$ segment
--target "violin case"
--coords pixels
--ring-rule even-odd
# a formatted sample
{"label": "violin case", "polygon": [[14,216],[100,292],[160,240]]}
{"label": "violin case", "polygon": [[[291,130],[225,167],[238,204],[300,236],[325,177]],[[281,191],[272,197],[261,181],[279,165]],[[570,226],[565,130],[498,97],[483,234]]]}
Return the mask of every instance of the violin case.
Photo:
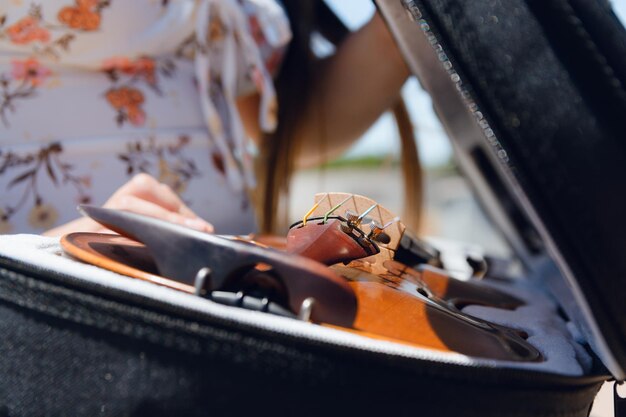
{"label": "violin case", "polygon": [[[501,288],[527,286],[551,304],[528,322],[565,322],[563,337],[576,343],[577,349],[561,348],[559,336],[542,346],[546,364],[523,365],[447,354],[359,336],[297,320],[218,304],[210,300],[132,279],[60,256],[59,240],[23,235],[0,237],[0,416],[81,415],[329,415],[546,416],[586,416],[603,381],[626,378],[626,192],[626,32],[605,0],[380,0],[376,2],[414,73],[432,97],[434,106],[454,144],[458,161],[491,218],[509,242],[522,266],[516,280],[495,283]],[[616,394],[616,414],[624,412],[623,400]]]}

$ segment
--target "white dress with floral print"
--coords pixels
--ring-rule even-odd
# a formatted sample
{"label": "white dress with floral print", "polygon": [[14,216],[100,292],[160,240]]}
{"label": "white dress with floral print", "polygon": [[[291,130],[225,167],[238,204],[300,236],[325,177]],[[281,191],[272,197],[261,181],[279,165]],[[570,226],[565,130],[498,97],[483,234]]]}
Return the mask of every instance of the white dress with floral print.
{"label": "white dress with floral print", "polygon": [[37,233],[77,217],[76,204],[84,203],[100,204],[135,173],[146,172],[173,187],[194,211],[214,224],[219,233],[248,233],[255,229],[254,213],[245,190],[254,186],[250,148],[234,104],[236,96],[256,90],[261,93],[260,127],[269,132],[275,127],[276,102],[271,77],[278,65],[291,34],[283,10],[274,0],[45,0],[0,0],[0,233]]}

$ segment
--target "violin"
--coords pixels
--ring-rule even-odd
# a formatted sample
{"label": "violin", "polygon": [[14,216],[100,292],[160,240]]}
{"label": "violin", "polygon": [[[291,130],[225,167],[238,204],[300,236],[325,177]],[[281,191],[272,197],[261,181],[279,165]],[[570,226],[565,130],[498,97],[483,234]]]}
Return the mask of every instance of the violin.
{"label": "violin", "polygon": [[[258,310],[299,317],[321,325],[373,338],[476,357],[517,361],[541,361],[543,356],[525,338],[523,332],[497,325],[463,313],[460,309],[465,305],[474,304],[513,309],[524,303],[515,297],[474,283],[458,281],[431,264],[421,264],[415,269],[394,258],[406,228],[394,215],[365,197],[345,194],[326,194],[318,197],[313,209],[290,228],[285,244],[273,238],[260,239],[263,243],[243,238],[209,235],[133,213],[87,206],[83,206],[84,213],[123,236],[75,233],[62,237],[61,244],[66,251],[79,259],[178,290],[205,296],[219,302],[246,307],[245,299]],[[265,243],[282,246],[282,250],[272,248]]]}
{"label": "violin", "polygon": [[[420,286],[428,288],[437,296],[459,309],[467,305],[481,305],[512,310],[523,305],[522,301],[515,297],[476,282],[455,279],[444,269],[439,251],[425,241],[418,238],[393,213],[369,198],[355,194],[341,193],[323,193],[315,196],[315,204],[302,220],[293,224],[290,228],[284,249],[319,261],[329,266],[340,262],[348,263],[350,268],[372,273],[382,277],[388,276],[391,270],[396,275],[401,274],[406,281],[419,281]],[[361,251],[341,245],[351,234],[353,238],[347,242],[358,241],[362,247]],[[336,221],[344,233],[337,233],[335,228],[309,227],[313,224],[328,224]],[[322,230],[335,230],[332,236],[328,235],[326,240],[322,239]],[[341,210],[346,213],[344,217],[332,215]],[[486,271],[482,268],[478,269],[481,277]]]}
{"label": "violin", "polygon": [[[308,257],[323,263],[348,280],[356,295],[359,306],[351,331],[364,332],[371,337],[383,338],[440,350],[457,352],[472,356],[506,360],[529,361],[541,361],[541,354],[524,339],[525,333],[488,322],[462,313],[460,309],[467,305],[480,305],[508,309],[514,309],[524,304],[520,299],[477,283],[456,280],[443,270],[425,263],[414,269],[396,260],[400,242],[414,238],[396,216],[370,199],[358,195],[339,193],[317,194],[315,205],[302,219],[291,226],[287,236],[287,251]],[[408,246],[416,247],[423,243],[412,241]],[[405,252],[401,259],[408,259]],[[337,214],[342,209],[344,216]]]}

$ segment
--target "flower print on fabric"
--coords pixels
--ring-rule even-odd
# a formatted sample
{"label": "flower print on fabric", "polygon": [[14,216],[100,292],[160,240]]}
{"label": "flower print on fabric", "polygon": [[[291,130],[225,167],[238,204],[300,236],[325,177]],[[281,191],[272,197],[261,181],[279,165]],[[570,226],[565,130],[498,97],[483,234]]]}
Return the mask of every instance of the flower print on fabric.
{"label": "flower print on fabric", "polygon": [[[114,57],[105,61],[102,66],[102,70],[108,74],[113,81],[117,81],[122,75],[128,76],[138,80],[141,80],[153,88],[157,88],[156,75],[157,64],[154,59],[146,57],[140,57],[134,60],[124,57]],[[165,65],[161,70],[169,76],[173,70],[173,63],[168,62],[169,65]]]}
{"label": "flower print on fabric", "polygon": [[59,215],[58,211],[51,204],[44,203],[33,206],[29,213],[28,221],[31,226],[35,228],[44,230],[52,228],[56,223],[58,219]]}
{"label": "flower print on fabric", "polygon": [[[238,198],[246,200],[245,188],[254,185],[251,148],[246,133],[237,117],[236,98],[258,90],[261,94],[263,130],[275,124],[275,100],[272,96],[271,74],[278,66],[288,38],[288,21],[277,0],[0,0],[0,129],[2,133],[0,149],[0,233],[38,231],[75,217],[75,202],[86,200],[102,202],[127,179],[127,172],[148,172],[180,193],[192,194],[198,210],[210,215],[219,210],[227,228],[254,227],[252,210],[241,210]],[[200,197],[204,190],[213,188],[225,191],[229,198]],[[148,128],[150,137],[135,135]]]}
{"label": "flower print on fabric", "polygon": [[40,26],[40,22],[41,18],[40,13],[36,12],[23,18],[7,28],[6,27],[5,34],[12,43],[20,45],[35,42],[47,43],[50,39],[50,32],[46,29]]}
{"label": "flower print on fabric", "polygon": [[32,153],[20,154],[11,151],[3,152],[0,148],[0,175],[8,175],[10,179],[6,187],[7,191],[16,188],[21,188],[21,197],[13,203],[0,208],[0,228],[7,229],[10,224],[11,217],[22,210],[29,210],[28,220],[31,227],[38,229],[48,229],[54,225],[59,215],[56,209],[50,202],[46,202],[38,181],[40,175],[45,175],[56,187],[69,186],[74,187],[77,193],[76,203],[89,203],[91,199],[89,192],[91,185],[91,178],[87,176],[79,176],[73,173],[74,167],[60,159],[64,147],[58,142],[54,142]]}
{"label": "flower print on fabric", "polygon": [[132,60],[126,57],[113,57],[103,62],[102,70],[114,85],[105,94],[106,101],[117,111],[116,120],[118,126],[122,126],[126,121],[135,126],[144,126],[146,116],[143,106],[145,99],[145,95],[140,88],[145,85],[159,95],[162,94],[158,82],[158,74],[169,78],[175,73],[175,65],[173,59],[165,58],[157,60],[149,57],[142,57]]}
{"label": "flower print on fabric", "polygon": [[122,125],[125,121],[129,121],[132,125],[141,126],[145,123],[145,114],[141,106],[142,106],[145,100],[143,93],[137,89],[129,87],[122,87],[118,88],[112,88],[106,92],[106,99],[109,103],[117,112],[116,120],[118,125]]}
{"label": "flower print on fabric", "polygon": [[17,111],[18,101],[34,97],[37,90],[46,79],[53,74],[51,70],[43,65],[35,58],[30,58],[23,60],[13,60],[11,63],[11,69],[10,73],[4,73],[0,74],[0,119],[5,127],[9,127],[8,113]]}
{"label": "flower print on fabric", "polygon": [[12,79],[26,85],[30,85],[32,87],[38,87],[46,78],[52,74],[52,71],[46,67],[40,64],[38,60],[34,58],[30,58],[25,60],[12,60]]}
{"label": "flower print on fabric", "polygon": [[111,0],[75,0],[74,4],[62,8],[54,15],[52,11],[46,9],[40,4],[32,3],[27,15],[20,18],[12,24],[7,24],[8,15],[0,15],[0,41],[5,40],[15,45],[25,45],[31,47],[31,54],[49,59],[59,60],[64,51],[69,51],[70,45],[76,38],[76,33],[94,31],[100,29],[102,22],[101,11],[110,6]]}
{"label": "flower print on fabric", "polygon": [[101,24],[101,11],[105,8],[110,6],[110,0],[75,0],[75,5],[62,8],[58,13],[58,20],[63,24],[75,30],[92,31],[99,29]]}
{"label": "flower print on fabric", "polygon": [[1,207],[0,209],[0,234],[8,234],[13,232],[13,226],[10,222],[3,209]]}
{"label": "flower print on fabric", "polygon": [[194,160],[183,154],[183,152],[190,142],[190,138],[184,135],[179,137],[175,144],[158,144],[153,137],[143,141],[136,141],[128,143],[126,152],[118,155],[118,158],[125,163],[127,176],[131,176],[137,173],[147,173],[153,176],[163,183],[171,187],[176,193],[181,194],[185,191],[189,182],[195,177],[199,177],[200,173]]}
{"label": "flower print on fabric", "polygon": [[69,51],[70,45],[76,38],[74,31],[64,26],[60,26],[54,20],[46,21],[43,6],[32,3],[27,15],[20,18],[12,24],[7,24],[8,16],[6,15],[0,16],[0,41],[4,40],[16,45],[29,46],[31,55],[54,60],[59,60],[63,52]]}

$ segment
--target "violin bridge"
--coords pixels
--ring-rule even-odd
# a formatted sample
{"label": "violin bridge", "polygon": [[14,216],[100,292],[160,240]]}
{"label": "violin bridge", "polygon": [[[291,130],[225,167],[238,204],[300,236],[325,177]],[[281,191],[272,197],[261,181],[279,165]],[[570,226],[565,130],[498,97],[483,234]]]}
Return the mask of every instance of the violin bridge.
{"label": "violin bridge", "polygon": [[[381,250],[380,254],[365,259],[371,262],[376,262],[373,258],[384,259],[392,259],[397,248],[404,233],[405,227],[398,216],[371,199],[360,195],[349,193],[330,192],[315,194],[315,201],[321,204],[310,214],[309,218],[314,217],[322,217],[325,224],[329,218],[341,208],[343,212],[360,213],[355,215],[354,222],[360,217],[359,224],[364,221],[366,216],[373,221],[377,222],[384,229],[383,233],[379,235],[381,239],[374,239]],[[349,215],[342,216],[348,220]],[[367,232],[370,232],[372,224]]]}

